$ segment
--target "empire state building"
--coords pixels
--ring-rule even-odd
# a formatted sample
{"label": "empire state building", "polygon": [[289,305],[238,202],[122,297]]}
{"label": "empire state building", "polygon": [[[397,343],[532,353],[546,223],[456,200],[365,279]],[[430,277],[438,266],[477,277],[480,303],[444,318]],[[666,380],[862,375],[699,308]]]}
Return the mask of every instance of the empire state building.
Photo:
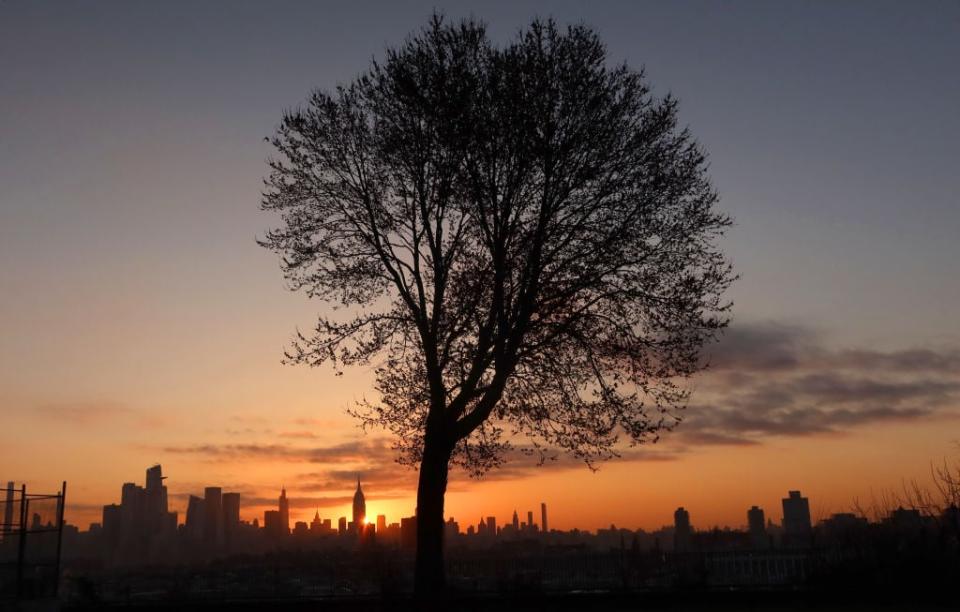
{"label": "empire state building", "polygon": [[366,513],[365,497],[361,488],[359,476],[357,482],[357,488],[353,500],[353,514],[352,514],[354,529],[358,532],[362,532]]}

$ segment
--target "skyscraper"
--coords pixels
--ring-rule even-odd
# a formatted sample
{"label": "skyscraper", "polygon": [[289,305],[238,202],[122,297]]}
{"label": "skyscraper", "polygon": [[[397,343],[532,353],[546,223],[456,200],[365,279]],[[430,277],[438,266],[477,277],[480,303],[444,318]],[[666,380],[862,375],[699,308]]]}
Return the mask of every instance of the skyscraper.
{"label": "skyscraper", "polygon": [[812,529],[808,499],[801,496],[800,491],[788,491],[788,497],[782,499],[783,517],[784,543],[790,545],[809,545],[812,533]]}
{"label": "skyscraper", "polygon": [[518,514],[516,510],[514,510],[512,518],[512,525],[514,532],[518,532],[519,530],[519,519]]}
{"label": "skyscraper", "polygon": [[279,517],[278,515],[279,524],[278,528],[281,536],[285,536],[290,533],[289,522],[289,502],[286,495],[285,487],[282,487],[280,496],[278,502],[278,507]]}
{"label": "skyscraper", "polygon": [[685,552],[691,549],[692,532],[689,513],[683,507],[679,507],[674,514],[674,549],[678,552]]}
{"label": "skyscraper", "polygon": [[548,533],[547,508],[545,502],[541,502],[541,529],[543,533]]}
{"label": "skyscraper", "polygon": [[185,521],[185,530],[188,535],[195,540],[199,540],[203,538],[206,516],[205,518],[204,499],[193,495],[189,495]]}
{"label": "skyscraper", "polygon": [[122,521],[121,506],[116,504],[103,505],[102,524],[102,532],[104,540],[109,548],[115,547],[118,543],[120,539],[122,526]]}
{"label": "skyscraper", "polygon": [[267,536],[274,540],[279,540],[284,534],[285,536],[279,510],[266,510],[264,513],[264,531]]}
{"label": "skyscraper", "polygon": [[222,489],[219,487],[206,487],[204,493],[204,539],[208,546],[219,546],[223,541],[223,522]]}
{"label": "skyscraper", "polygon": [[362,491],[359,476],[357,477],[357,488],[353,500],[353,504],[352,515],[354,528],[358,533],[362,533],[364,521],[366,516],[366,512],[365,497]]}
{"label": "skyscraper", "polygon": [[749,534],[752,545],[756,548],[765,548],[768,544],[768,538],[766,530],[764,511],[757,506],[752,506],[747,513]]}
{"label": "skyscraper", "polygon": [[527,516],[528,520],[527,521],[527,526],[528,530],[532,532],[533,531],[535,530],[535,525],[533,519],[533,513],[532,511],[528,511]]}
{"label": "skyscraper", "polygon": [[163,527],[168,512],[167,495],[167,490],[163,483],[165,478],[162,474],[162,469],[159,464],[155,464],[146,470],[146,486],[144,492],[144,499],[146,527],[150,533],[155,533]]}
{"label": "skyscraper", "polygon": [[222,513],[223,535],[224,543],[228,545],[233,545],[236,541],[240,526],[240,493],[229,492],[222,495]]}

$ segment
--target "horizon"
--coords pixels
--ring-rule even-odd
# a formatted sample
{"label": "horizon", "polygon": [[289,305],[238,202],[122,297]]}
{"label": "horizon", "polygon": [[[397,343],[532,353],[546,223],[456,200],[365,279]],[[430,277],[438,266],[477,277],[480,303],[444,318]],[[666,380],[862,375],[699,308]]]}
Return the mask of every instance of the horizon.
{"label": "horizon", "polygon": [[[270,504],[259,498],[256,505],[244,505],[244,497],[240,495],[240,521],[249,524],[259,524],[262,529],[264,525],[264,512],[276,509],[276,504]],[[317,506],[312,510],[303,504],[299,504],[303,511],[290,513],[291,530],[294,523],[301,522],[309,525],[315,515],[319,515],[321,520],[330,519],[333,523],[339,519],[350,519],[349,503],[342,514],[321,513],[321,507]],[[610,524],[594,527],[574,525],[558,530],[551,527],[551,531],[569,531],[576,530],[592,534],[601,530],[614,528],[632,531],[655,532],[673,528],[671,511],[671,521],[657,527],[631,526]],[[380,515],[387,517],[387,524],[398,523],[400,518],[415,515],[415,511],[394,515],[386,514],[377,509],[376,497],[370,498],[368,489],[363,491],[368,503],[365,524],[373,524]],[[743,530],[749,525],[747,520],[734,524],[714,524],[698,526],[696,509],[681,505],[673,509],[691,512],[691,530],[698,531],[719,529],[734,530]],[[502,517],[504,525],[508,524],[508,517],[515,513],[525,517],[527,512],[533,512],[536,518],[541,504],[551,507],[545,500],[529,508],[517,506],[509,513],[502,515],[493,514],[483,509],[478,509],[477,522],[493,517],[499,521]],[[811,519],[814,526],[837,514],[844,513],[852,513],[862,516],[857,508],[852,507],[828,513],[811,513]],[[758,508],[764,511],[768,525],[782,526],[783,518],[782,505],[780,509],[781,520],[777,523],[771,510],[755,504],[745,507],[743,514],[745,518],[749,510]],[[186,524],[186,501],[182,504],[174,503],[170,504],[170,511],[177,514],[177,525],[181,527]],[[102,527],[102,520],[94,520],[85,525],[70,520],[69,511],[65,519],[65,524],[77,526],[81,532],[88,532],[95,524],[98,528]],[[453,520],[462,525],[462,532],[466,531],[467,527],[474,526],[469,515],[458,518],[448,514],[447,520]],[[203,499],[204,492],[199,490],[195,493],[178,494],[174,498],[181,499],[192,497]],[[236,492],[213,483],[205,486],[221,489],[223,495]],[[804,493],[793,489],[787,489],[780,501],[784,503],[792,492]],[[287,501],[294,509],[298,507],[298,500],[287,495]],[[104,504],[104,506],[119,505],[120,499],[119,494],[117,500]],[[138,484],[135,479],[122,484]],[[161,467],[161,464],[154,464],[151,468]],[[37,491],[28,488],[28,493]],[[164,480],[168,480],[170,476],[164,476]],[[280,491],[286,491],[282,485]],[[539,527],[535,519],[534,524]],[[550,514],[554,515],[555,509]],[[358,484],[362,484],[362,478]],[[24,483],[13,483],[19,485]]]}
{"label": "horizon", "polygon": [[[0,431],[0,477],[46,492],[68,481],[66,521],[82,527],[98,521],[104,504],[119,503],[122,482],[142,482],[143,469],[158,462],[168,471],[172,509],[184,516],[187,496],[213,485],[241,493],[243,519],[259,518],[284,484],[291,499],[291,521],[348,515],[354,475],[370,483],[372,515],[411,516],[415,505],[416,471],[397,465],[389,436],[361,431],[345,409],[374,396],[371,366],[345,370],[284,366],[280,362],[295,330],[310,327],[326,307],[285,289],[275,257],[255,243],[277,220],[258,209],[272,135],[284,111],[304,103],[310,91],[346,83],[428,21],[433,4],[322,6],[304,3],[88,4],[12,2],[0,3],[0,218],[0,288],[0,404],[7,421]],[[481,481],[453,472],[445,512],[466,526],[479,514],[500,517],[548,503],[553,527],[659,529],[680,505],[690,511],[695,525],[741,526],[753,504],[778,517],[784,492],[802,490],[815,521],[914,482],[929,483],[931,466],[959,456],[960,330],[956,324],[960,224],[954,143],[960,140],[960,80],[949,77],[960,54],[960,4],[931,2],[923,12],[895,2],[771,5],[761,2],[612,3],[601,7],[562,1],[549,12],[561,24],[584,22],[599,30],[612,60],[645,67],[655,95],[677,95],[680,118],[709,155],[711,179],[735,225],[721,243],[741,277],[732,287],[733,322],[720,341],[704,350],[711,367],[692,378],[693,394],[680,425],[657,443],[628,448],[595,471],[562,453],[538,466],[521,445]],[[450,20],[476,15],[499,43],[543,11],[533,2],[500,3],[478,10],[461,1],[444,8]]]}

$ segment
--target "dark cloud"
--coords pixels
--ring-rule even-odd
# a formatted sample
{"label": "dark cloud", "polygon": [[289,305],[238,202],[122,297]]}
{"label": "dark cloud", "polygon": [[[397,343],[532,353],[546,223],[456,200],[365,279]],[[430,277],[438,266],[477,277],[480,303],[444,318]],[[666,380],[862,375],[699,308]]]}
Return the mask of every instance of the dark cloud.
{"label": "dark cloud", "polygon": [[953,350],[913,349],[887,352],[863,349],[831,349],[820,334],[803,327],[771,324],[734,326],[711,352],[709,369],[698,378],[694,399],[696,403],[686,411],[684,421],[671,437],[690,445],[759,443],[769,436],[800,436],[841,433],[863,425],[886,422],[901,422],[954,415],[960,407],[960,352]]}
{"label": "dark cloud", "polygon": [[720,341],[705,351],[705,363],[713,370],[733,370],[749,373],[789,370],[798,366],[801,360],[817,351],[814,344],[817,339],[808,329],[802,327],[770,323],[755,325],[732,325],[725,333]]}

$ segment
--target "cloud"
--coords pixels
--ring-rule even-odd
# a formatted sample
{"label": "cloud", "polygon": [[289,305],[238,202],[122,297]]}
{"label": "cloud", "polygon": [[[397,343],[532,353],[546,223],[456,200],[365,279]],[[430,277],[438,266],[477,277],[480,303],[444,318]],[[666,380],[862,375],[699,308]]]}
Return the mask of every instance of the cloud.
{"label": "cloud", "polygon": [[205,444],[161,447],[162,452],[171,454],[194,455],[212,462],[232,462],[248,460],[263,461],[323,463],[328,464],[353,463],[375,460],[379,461],[393,456],[392,448],[386,439],[375,437],[349,441],[333,445],[304,447],[277,443],[261,444],[257,443],[241,444]]}
{"label": "cloud", "polygon": [[821,334],[805,327],[770,324],[742,324],[733,327],[708,355],[709,368],[697,378],[693,404],[686,411],[684,421],[670,437],[692,445],[734,445],[757,444],[770,437],[840,434],[864,425],[956,416],[960,405],[960,351],[917,348],[888,352],[865,349],[833,349],[828,346]]}
{"label": "cloud", "polygon": [[161,416],[145,411],[135,410],[122,404],[108,401],[102,402],[80,401],[74,402],[40,404],[34,408],[33,415],[53,423],[66,424],[72,427],[82,427],[120,425],[128,428],[132,426],[148,429],[160,428],[167,425],[167,420]]}
{"label": "cloud", "polygon": [[317,439],[319,436],[315,433],[311,431],[307,430],[296,430],[294,431],[289,431],[279,432],[277,435],[282,438],[303,439]]}
{"label": "cloud", "polygon": [[[845,434],[865,425],[905,423],[956,416],[960,407],[960,352],[950,349],[911,348],[897,351],[831,347],[823,335],[803,326],[775,324],[735,324],[706,357],[710,367],[694,379],[694,395],[677,429],[664,435],[661,444],[622,448],[618,462],[675,461],[703,446],[749,446],[762,444],[773,438]],[[318,500],[338,504],[351,491],[357,477],[382,495],[407,495],[416,487],[417,471],[398,464],[390,438],[373,435],[324,446],[310,428],[325,423],[316,419],[301,418],[290,421],[300,427],[273,433],[259,430],[254,442],[239,444],[200,444],[163,447],[165,453],[191,456],[210,463],[269,462],[304,465],[286,485],[308,496],[324,493]],[[487,473],[483,480],[514,480],[549,472],[583,469],[585,463],[567,454],[550,455],[542,464],[519,441],[502,466]],[[454,467],[451,487],[471,487],[464,473]],[[237,422],[250,423],[248,417]]]}

